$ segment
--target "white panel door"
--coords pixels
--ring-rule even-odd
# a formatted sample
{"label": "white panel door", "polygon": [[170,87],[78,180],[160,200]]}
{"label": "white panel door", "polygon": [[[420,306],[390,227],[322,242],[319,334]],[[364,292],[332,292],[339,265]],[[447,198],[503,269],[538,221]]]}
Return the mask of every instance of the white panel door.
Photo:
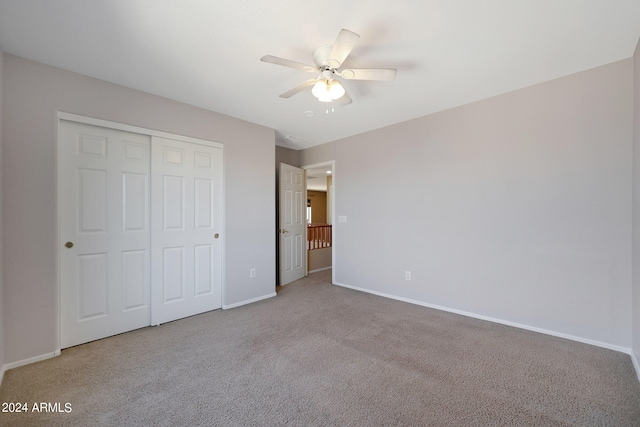
{"label": "white panel door", "polygon": [[152,234],[152,324],[156,325],[221,307],[222,270],[222,149],[163,138],[153,137],[151,214]]}
{"label": "white panel door", "polygon": [[59,195],[59,250],[61,349],[150,325],[149,180],[149,136],[60,120],[59,135]]}
{"label": "white panel door", "polygon": [[280,162],[279,209],[279,248],[280,260],[279,264],[280,278],[280,285],[284,285],[304,277],[306,273],[306,234],[307,230],[306,219],[306,202],[305,197],[306,193],[305,174],[304,170]]}

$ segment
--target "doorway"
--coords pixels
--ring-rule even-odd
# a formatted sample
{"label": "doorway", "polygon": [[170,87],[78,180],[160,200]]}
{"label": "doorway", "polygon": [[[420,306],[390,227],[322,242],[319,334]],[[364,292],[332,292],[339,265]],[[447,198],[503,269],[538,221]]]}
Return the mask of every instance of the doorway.
{"label": "doorway", "polygon": [[328,161],[320,163],[308,165],[301,167],[306,171],[307,209],[307,222],[309,226],[307,244],[308,273],[312,273],[332,269],[332,282],[335,276],[335,229],[334,225],[335,211],[335,192],[336,184],[335,161]]}

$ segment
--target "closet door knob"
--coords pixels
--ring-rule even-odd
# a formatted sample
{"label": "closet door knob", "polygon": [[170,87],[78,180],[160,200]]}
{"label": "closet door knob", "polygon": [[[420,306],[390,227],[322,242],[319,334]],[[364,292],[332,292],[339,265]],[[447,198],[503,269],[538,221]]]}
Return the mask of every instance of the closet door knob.
{"label": "closet door knob", "polygon": [[69,241],[65,243],[65,247],[70,249],[71,248],[74,246],[74,243],[70,241]]}
{"label": "closet door knob", "polygon": [[214,236],[215,239],[218,239],[219,238],[219,234],[217,233],[215,233]]}

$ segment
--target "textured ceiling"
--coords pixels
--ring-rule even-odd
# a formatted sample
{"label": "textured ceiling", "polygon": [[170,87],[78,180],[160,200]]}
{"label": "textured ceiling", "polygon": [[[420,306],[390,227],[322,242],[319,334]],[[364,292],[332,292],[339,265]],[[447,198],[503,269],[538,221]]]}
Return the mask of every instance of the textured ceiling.
{"label": "textured ceiling", "polygon": [[[300,149],[382,127],[630,57],[640,37],[640,0],[395,0],[307,1],[217,0],[0,0],[0,47],[8,53],[222,113],[275,129],[278,145]],[[260,58],[267,54],[313,64],[312,54],[318,46],[331,45],[343,27],[362,36],[344,65],[350,68],[395,67],[399,73],[393,82],[344,81],[353,103],[327,114],[326,107],[306,91],[285,100],[277,96],[311,77],[303,71],[261,62]]]}

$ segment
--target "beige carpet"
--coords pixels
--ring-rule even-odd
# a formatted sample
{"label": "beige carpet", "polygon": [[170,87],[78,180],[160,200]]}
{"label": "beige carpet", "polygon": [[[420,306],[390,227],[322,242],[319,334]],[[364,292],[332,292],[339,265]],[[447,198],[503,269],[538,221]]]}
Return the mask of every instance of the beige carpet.
{"label": "beige carpet", "polygon": [[58,358],[7,371],[0,393],[0,402],[50,403],[71,404],[71,413],[0,413],[1,425],[156,426],[277,426],[366,426],[389,425],[426,426],[640,426],[640,385],[628,355],[591,346],[399,302],[330,285],[330,271],[324,271],[280,289],[278,297],[227,311],[216,311],[155,327],[136,331],[64,350]]}

